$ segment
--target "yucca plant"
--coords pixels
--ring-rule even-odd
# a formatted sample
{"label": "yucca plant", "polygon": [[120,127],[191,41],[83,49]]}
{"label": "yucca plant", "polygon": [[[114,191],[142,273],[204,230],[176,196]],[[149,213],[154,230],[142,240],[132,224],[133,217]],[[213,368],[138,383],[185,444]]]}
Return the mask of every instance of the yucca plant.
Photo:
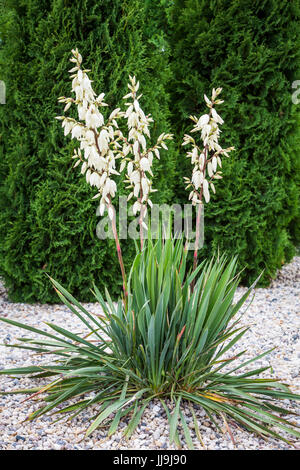
{"label": "yucca plant", "polygon": [[[148,239],[142,252],[137,253],[128,280],[128,293],[127,306],[120,300],[114,304],[107,291],[105,300],[95,286],[94,293],[103,311],[103,316],[93,316],[69,294],[62,286],[52,279],[53,284],[60,298],[90,331],[89,335],[79,335],[47,322],[53,333],[42,331],[6,318],[0,318],[7,323],[24,328],[45,337],[41,339],[19,338],[21,342],[17,346],[43,353],[56,355],[58,360],[48,365],[2,370],[0,374],[29,375],[34,379],[53,376],[54,380],[47,385],[29,390],[19,390],[14,393],[31,393],[36,397],[43,393],[42,406],[27,418],[31,420],[48,412],[65,413],[71,419],[93,404],[98,404],[98,411],[86,434],[90,434],[101,425],[106,425],[109,435],[116,431],[122,418],[130,417],[129,423],[124,432],[128,438],[137,427],[149,402],[155,398],[160,400],[168,416],[170,427],[170,441],[180,445],[178,428],[181,424],[188,448],[193,448],[192,438],[181,405],[188,404],[193,416],[197,436],[202,442],[193,405],[200,405],[218,427],[215,416],[220,416],[229,430],[228,418],[242,424],[246,429],[262,436],[272,436],[290,443],[288,439],[279,434],[279,429],[300,437],[295,425],[282,416],[295,414],[277,404],[278,399],[300,400],[300,396],[290,393],[288,386],[270,378],[258,378],[268,367],[258,368],[245,372],[241,369],[271,352],[266,352],[250,360],[233,365],[246,351],[242,351],[233,357],[227,356],[227,352],[246,332],[248,328],[239,326],[241,308],[252,291],[252,285],[236,304],[233,299],[239,282],[236,259],[227,260],[223,255],[201,264],[192,273],[187,270],[187,252],[184,248],[182,239],[175,241],[170,238],[164,241],[160,238],[155,244]],[[190,284],[196,279],[193,291]]]}
{"label": "yucca plant", "polygon": [[[27,418],[31,420],[49,412],[73,418],[92,405],[97,405],[98,411],[87,431],[87,436],[100,426],[107,426],[109,435],[116,431],[121,420],[129,416],[130,420],[124,432],[128,438],[137,427],[149,402],[155,398],[161,401],[170,423],[170,442],[180,445],[178,426],[182,426],[188,448],[194,447],[182,406],[187,403],[193,416],[196,435],[202,441],[193,405],[201,406],[214,423],[219,426],[214,416],[221,417],[230,435],[228,419],[236,421],[248,430],[265,437],[270,436],[291,442],[279,434],[280,430],[298,437],[297,425],[287,420],[285,416],[296,414],[277,404],[278,399],[300,400],[300,396],[290,393],[288,386],[275,379],[257,377],[269,367],[258,368],[251,371],[242,369],[266,355],[269,351],[244,362],[233,363],[241,358],[245,350],[229,358],[226,353],[246,332],[248,328],[240,326],[238,314],[253,289],[253,284],[236,304],[233,299],[239,282],[236,257],[229,260],[224,256],[217,256],[199,265],[197,260],[200,237],[200,216],[204,199],[207,204],[210,199],[210,191],[215,192],[214,180],[222,178],[217,166],[222,167],[221,154],[227,155],[233,148],[222,149],[218,142],[222,120],[213,107],[223,102],[217,98],[222,88],[213,90],[211,100],[204,96],[210,112],[198,118],[191,116],[195,124],[192,132],[201,131],[202,147],[189,135],[185,135],[183,145],[192,144],[192,151],[188,153],[193,165],[192,179],[186,179],[193,205],[198,205],[193,267],[189,268],[187,263],[188,245],[180,238],[175,240],[171,236],[171,222],[168,233],[159,232],[158,240],[154,241],[144,220],[151,203],[153,154],[159,158],[159,148],[167,149],[166,141],[172,138],[171,134],[162,133],[154,146],[147,147],[146,137],[150,138],[149,127],[153,119],[142,112],[137,94],[139,84],[134,77],[130,77],[128,110],[124,113],[118,108],[113,111],[106,122],[99,109],[106,106],[103,93],[96,99],[86,70],[81,68],[82,57],[75,48],[71,60],[75,65],[72,69],[72,89],[77,99],[61,97],[66,112],[73,103],[78,106],[79,121],[60,115],[65,135],[70,134],[80,142],[80,148],[75,151],[74,156],[89,184],[97,187],[101,215],[107,210],[111,223],[123,280],[123,296],[116,304],[106,290],[105,300],[95,285],[93,292],[102,309],[100,315],[92,315],[55,280],[50,279],[60,298],[90,332],[78,334],[51,323],[47,323],[52,332],[42,330],[5,318],[0,320],[40,335],[41,339],[19,338],[20,343],[13,346],[57,357],[52,363],[20,368],[1,370],[0,374],[13,375],[28,375],[33,379],[55,377],[48,385],[26,390],[17,390],[12,393],[27,393],[42,400],[41,407]],[[112,202],[117,189],[114,177],[119,174],[115,169],[117,158],[121,159],[120,173],[127,167],[127,181],[132,191],[129,196],[134,198],[133,211],[138,217],[140,244],[128,277],[125,271],[117,229],[115,210]],[[118,126],[117,119],[127,118],[128,137],[124,137]]]}

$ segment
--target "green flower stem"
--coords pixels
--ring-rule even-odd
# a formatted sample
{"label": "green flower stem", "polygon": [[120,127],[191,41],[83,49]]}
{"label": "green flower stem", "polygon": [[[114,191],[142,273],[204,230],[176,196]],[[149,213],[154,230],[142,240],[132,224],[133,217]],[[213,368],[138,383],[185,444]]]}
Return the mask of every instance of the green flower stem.
{"label": "green flower stem", "polygon": [[[117,231],[115,211],[113,209],[113,217],[111,220],[113,235],[115,240],[118,257],[119,262],[122,275],[123,283],[123,287],[124,297],[125,307],[127,304],[128,293],[127,288],[127,282],[126,273],[125,271],[123,259],[122,252]],[[114,208],[112,207],[110,195],[109,197],[109,207]]]}

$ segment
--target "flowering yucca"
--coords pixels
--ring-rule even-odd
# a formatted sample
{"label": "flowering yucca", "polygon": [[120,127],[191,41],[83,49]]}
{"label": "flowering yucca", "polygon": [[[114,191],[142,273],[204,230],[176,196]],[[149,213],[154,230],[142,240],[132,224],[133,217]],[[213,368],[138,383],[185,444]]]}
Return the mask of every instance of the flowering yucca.
{"label": "flowering yucca", "polygon": [[[128,200],[135,196],[136,200],[133,205],[133,215],[140,214],[139,222],[140,228],[141,248],[143,244],[143,227],[147,229],[144,221],[147,211],[147,205],[152,206],[150,194],[156,190],[152,188],[152,167],[154,154],[159,160],[161,147],[167,150],[166,141],[172,139],[172,134],[162,133],[154,146],[147,148],[146,137],[150,138],[149,124],[154,121],[151,116],[144,113],[138,101],[142,95],[138,95],[139,84],[134,76],[129,78],[128,87],[131,91],[123,99],[131,98],[132,102],[126,102],[127,109],[125,113],[118,108],[114,109],[105,124],[104,116],[98,108],[109,106],[103,102],[105,94],[101,93],[97,98],[87,74],[90,70],[82,68],[82,57],[77,49],[73,49],[70,61],[76,64],[70,71],[72,80],[72,92],[76,94],[76,99],[72,98],[60,97],[59,102],[65,103],[65,113],[74,103],[78,108],[78,121],[72,118],[58,115],[57,119],[62,121],[65,136],[69,134],[80,142],[80,148],[74,150],[73,158],[77,160],[73,167],[81,165],[81,173],[85,174],[87,183],[98,188],[98,192],[93,199],[100,198],[100,215],[103,215],[106,208],[108,209],[108,214],[113,223],[113,230],[115,235],[114,212],[112,201],[117,191],[117,185],[113,177],[120,174],[127,167],[127,182],[131,190]],[[128,127],[128,137],[124,136],[117,123],[119,118],[126,118]],[[120,172],[116,168],[116,159],[121,159]]]}
{"label": "flowering yucca", "polygon": [[[234,299],[239,280],[236,258],[214,257],[197,267],[197,242],[199,238],[199,209],[197,217],[196,245],[193,270],[187,263],[188,254],[182,239],[174,240],[168,233],[167,240],[163,239],[161,230],[155,243],[149,235],[144,247],[142,225],[152,188],[152,155],[159,157],[159,148],[166,148],[165,140],[172,138],[171,134],[161,134],[155,146],[147,150],[146,139],[152,119],[144,114],[139,105],[137,93],[139,86],[134,77],[130,78],[130,93],[124,99],[131,98],[126,113],[114,109],[106,123],[99,109],[103,106],[103,93],[96,98],[86,71],[81,69],[82,58],[75,48],[71,61],[75,63],[72,87],[77,99],[61,97],[60,101],[66,103],[65,112],[74,102],[78,107],[79,121],[62,116],[64,131],[80,141],[80,149],[75,151],[76,165],[80,164],[89,184],[97,187],[102,209],[108,208],[116,243],[123,279],[124,297],[114,304],[107,290],[105,300],[95,285],[94,293],[102,309],[102,315],[92,315],[55,280],[50,279],[60,298],[89,331],[80,335],[52,323],[47,323],[52,332],[36,329],[7,318],[0,318],[4,322],[33,332],[43,338],[20,338],[21,343],[14,346],[56,357],[54,363],[2,370],[0,374],[15,375],[31,374],[32,379],[55,377],[48,385],[12,393],[32,393],[32,397],[43,397],[44,401],[27,419],[31,420],[49,412],[71,415],[68,419],[74,418],[93,404],[98,406],[97,413],[87,431],[87,436],[100,426],[108,425],[108,436],[116,431],[121,420],[130,417],[128,426],[123,431],[126,437],[130,437],[137,427],[147,406],[153,398],[160,400],[170,423],[170,441],[181,447],[179,428],[181,424],[187,447],[194,449],[194,443],[181,404],[188,405],[193,418],[196,437],[203,444],[193,404],[202,407],[220,431],[227,432],[233,438],[230,428],[232,419],[262,437],[275,437],[293,444],[284,436],[278,435],[278,428],[299,439],[300,434],[295,423],[285,418],[296,413],[277,405],[279,399],[300,400],[300,396],[291,393],[287,385],[275,379],[256,377],[269,368],[264,366],[251,370],[244,368],[266,355],[269,351],[233,365],[246,351],[228,357],[227,352],[249,329],[240,325],[237,315],[252,291],[255,282],[236,303]],[[192,132],[201,131],[203,150],[189,134],[184,137],[184,144],[192,143],[191,159],[194,166],[192,179],[187,183],[193,187],[191,199],[201,209],[203,196],[208,203],[210,187],[214,192],[213,180],[220,178],[221,154],[227,156],[232,147],[223,150],[218,142],[222,120],[213,107],[222,102],[216,99],[222,89],[213,90],[212,99],[205,98],[210,111],[199,119],[192,117],[195,124]],[[120,157],[122,172],[127,165],[127,176],[135,201],[134,211],[140,214],[141,246],[132,265],[127,284],[111,198],[115,196],[117,188],[113,176],[117,174],[115,161]],[[118,118],[126,118],[129,132],[128,139],[118,130]]]}
{"label": "flowering yucca", "polygon": [[192,144],[192,150],[186,154],[191,160],[193,167],[192,178],[184,178],[187,184],[186,190],[192,187],[189,197],[193,205],[198,205],[196,225],[196,236],[194,254],[194,270],[196,270],[199,244],[201,212],[204,198],[207,204],[210,200],[210,189],[215,193],[214,181],[222,178],[221,173],[217,166],[222,167],[221,155],[229,156],[229,152],[234,150],[234,146],[224,149],[219,145],[219,138],[221,131],[219,126],[225,123],[213,106],[223,103],[223,100],[217,99],[223,88],[213,89],[211,100],[204,94],[205,103],[209,109],[208,113],[203,115],[198,118],[195,116],[189,116],[195,124],[191,132],[201,132],[202,146],[198,145],[195,139],[188,134],[185,133],[182,146]]}

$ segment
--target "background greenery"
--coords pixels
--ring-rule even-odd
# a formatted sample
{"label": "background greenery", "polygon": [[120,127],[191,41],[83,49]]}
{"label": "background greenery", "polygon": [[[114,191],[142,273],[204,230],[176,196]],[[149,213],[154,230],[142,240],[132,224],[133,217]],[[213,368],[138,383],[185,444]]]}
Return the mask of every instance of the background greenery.
{"label": "background greenery", "polygon": [[[153,139],[163,131],[175,133],[175,141],[168,153],[164,152],[155,170],[159,202],[186,202],[187,195],[181,178],[192,171],[180,145],[183,133],[191,129],[190,115],[203,113],[203,92],[208,93],[213,86],[222,86],[225,103],[219,109],[224,120],[222,145],[234,145],[237,149],[224,164],[224,180],[218,182],[217,193],[205,210],[205,246],[200,255],[205,257],[218,247],[223,251],[239,254],[240,267],[246,266],[242,280],[248,284],[265,268],[261,283],[266,286],[282,263],[290,260],[300,239],[299,226],[299,106],[293,105],[291,98],[293,80],[299,79],[300,47],[299,1],[207,0],[77,0],[6,0],[1,19],[0,79],[5,81],[7,89],[7,105],[0,105],[0,271],[12,300],[53,302],[58,300],[44,274],[45,269],[80,300],[89,300],[92,281],[102,290],[106,284],[113,295],[119,292],[121,283],[113,241],[100,241],[96,236],[96,203],[91,201],[93,192],[70,166],[71,143],[64,137],[60,125],[53,117],[63,112],[56,98],[62,95],[69,96],[68,61],[71,48],[78,47],[95,82],[94,89],[107,92],[107,102],[115,107],[125,93],[128,74],[135,74],[141,81],[143,109],[154,116]],[[129,265],[133,251],[132,242],[122,242],[125,261]]]}

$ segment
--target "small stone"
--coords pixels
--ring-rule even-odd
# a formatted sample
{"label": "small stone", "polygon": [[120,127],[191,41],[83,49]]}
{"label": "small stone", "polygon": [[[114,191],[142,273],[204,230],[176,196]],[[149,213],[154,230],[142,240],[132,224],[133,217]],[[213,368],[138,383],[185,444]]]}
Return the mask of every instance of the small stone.
{"label": "small stone", "polygon": [[56,445],[57,444],[61,446],[63,446],[67,443],[63,440],[59,439],[56,441]]}

